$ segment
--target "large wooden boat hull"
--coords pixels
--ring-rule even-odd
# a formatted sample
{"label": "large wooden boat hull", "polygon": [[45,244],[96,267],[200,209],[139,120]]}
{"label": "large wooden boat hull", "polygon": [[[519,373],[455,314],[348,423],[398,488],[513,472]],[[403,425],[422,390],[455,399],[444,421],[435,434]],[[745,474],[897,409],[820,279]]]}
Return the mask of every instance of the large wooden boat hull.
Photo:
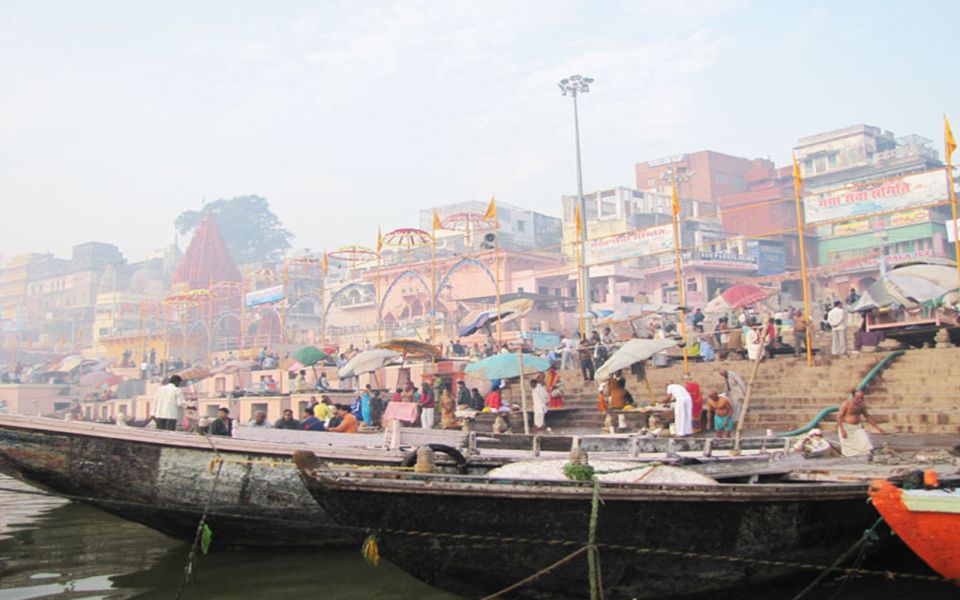
{"label": "large wooden boat hull", "polygon": [[[828,565],[857,540],[876,518],[866,503],[866,483],[832,485],[812,484],[693,486],[602,485],[597,534],[603,585],[607,597],[624,598],[680,597],[758,584],[797,573],[799,567],[762,561]],[[378,536],[380,554],[402,569],[432,585],[470,597],[480,597],[498,591],[541,571],[586,543],[591,509],[592,485],[555,482],[494,481],[475,478],[327,470],[312,457],[298,454],[295,458],[308,488],[323,510],[338,521],[357,525],[357,539],[374,531]],[[510,597],[537,598],[584,598],[588,590],[588,569],[585,557],[580,557],[511,592]]]}
{"label": "large wooden boat hull", "polygon": [[873,505],[895,533],[922,559],[934,570],[947,579],[960,583],[960,494],[955,491],[905,491],[886,481],[875,481],[870,484],[870,495]]}
{"label": "large wooden boat hull", "polygon": [[[293,449],[231,438],[212,438],[152,430],[4,415],[0,415],[0,472],[69,498],[81,499],[105,511],[152,528],[177,539],[192,540],[205,507],[209,501],[208,522],[213,531],[213,544],[255,546],[321,546],[341,544],[349,540],[314,503],[302,484],[291,460]],[[398,464],[403,456],[357,451],[353,463]],[[215,443],[223,464],[211,462],[217,455],[210,443]]]}

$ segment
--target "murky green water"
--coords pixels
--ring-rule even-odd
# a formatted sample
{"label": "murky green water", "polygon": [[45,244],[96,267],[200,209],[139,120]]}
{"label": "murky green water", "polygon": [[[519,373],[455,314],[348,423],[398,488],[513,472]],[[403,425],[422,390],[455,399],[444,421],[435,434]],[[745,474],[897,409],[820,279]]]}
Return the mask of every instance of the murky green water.
{"label": "murky green water", "polygon": [[[53,498],[9,492],[2,489],[33,489],[0,475],[0,600],[106,598],[175,599],[189,547],[140,525],[130,523],[90,507]],[[314,598],[335,599],[452,600],[456,597],[425,585],[384,562],[374,569],[361,560],[358,549],[323,551],[298,549],[294,551],[258,550],[220,551],[201,557],[196,578],[184,588],[183,599],[211,599],[260,598],[274,600]],[[811,600],[829,600],[835,597],[848,600],[910,599],[936,600],[960,597],[960,590],[941,584],[920,584],[861,579],[842,589],[838,582],[831,582],[806,597]],[[741,598],[745,600],[790,599],[804,586],[804,580],[795,585],[711,598]],[[914,562],[903,565],[904,570],[918,571],[921,567]]]}
{"label": "murky green water", "polygon": [[[175,598],[189,547],[145,527],[119,519],[88,506],[40,496],[0,491],[0,600],[51,598]],[[295,551],[238,550],[214,553],[201,557],[196,578],[184,588],[183,599],[251,598],[284,599],[322,598],[331,599],[361,598],[451,600],[456,597],[425,585],[384,562],[374,569],[365,563],[357,550],[320,551],[299,549]],[[32,489],[0,475],[0,488]]]}

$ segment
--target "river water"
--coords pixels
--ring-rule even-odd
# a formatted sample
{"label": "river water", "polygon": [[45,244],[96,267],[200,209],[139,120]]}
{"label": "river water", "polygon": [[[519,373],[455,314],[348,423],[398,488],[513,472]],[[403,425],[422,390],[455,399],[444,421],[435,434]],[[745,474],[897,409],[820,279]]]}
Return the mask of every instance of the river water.
{"label": "river water", "polygon": [[[83,505],[43,496],[7,491],[11,490],[32,491],[30,487],[0,475],[0,600],[122,598],[175,599],[189,547],[154,531]],[[457,597],[423,584],[382,560],[378,568],[367,566],[356,549],[297,551],[255,550],[218,551],[201,557],[195,579],[184,588],[183,599],[230,599],[243,598],[279,600],[311,598],[340,599],[375,598],[389,600],[453,600]],[[842,590],[838,582],[830,582],[807,597],[813,600],[830,600],[835,597],[849,600],[912,599],[935,600],[960,597],[957,588],[937,583],[927,584],[892,582],[868,578],[855,580]],[[728,596],[712,595],[712,600],[729,597],[750,600],[791,599],[813,576],[793,585]],[[903,565],[905,571],[922,572],[922,565],[908,559]]]}

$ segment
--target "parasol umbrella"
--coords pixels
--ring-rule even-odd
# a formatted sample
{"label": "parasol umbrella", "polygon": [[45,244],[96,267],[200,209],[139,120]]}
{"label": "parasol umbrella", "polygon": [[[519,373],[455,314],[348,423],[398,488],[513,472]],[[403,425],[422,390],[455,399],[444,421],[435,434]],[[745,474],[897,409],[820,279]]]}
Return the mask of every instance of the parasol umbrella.
{"label": "parasol umbrella", "polygon": [[402,357],[401,353],[393,350],[383,349],[373,349],[359,353],[347,362],[338,372],[338,376],[342,379],[352,377],[364,373],[375,371],[394,362]]}
{"label": "parasol umbrella", "polygon": [[305,346],[292,353],[292,357],[304,366],[312,366],[330,357],[329,355],[315,346]]}
{"label": "parasol umbrella", "polygon": [[298,361],[294,361],[288,368],[288,372],[293,373],[305,368],[305,365],[304,365]]}
{"label": "parasol umbrella", "polygon": [[531,311],[534,305],[533,300],[529,299],[517,299],[501,304],[499,312],[495,308],[481,312],[465,327],[460,331],[460,336],[468,336],[473,334],[481,328],[487,328],[489,333],[489,326],[498,320],[505,323],[525,315]]}
{"label": "parasol umbrella", "polygon": [[431,344],[412,339],[406,339],[398,338],[376,344],[375,348],[391,350],[402,353],[406,355],[435,357],[441,355],[438,347]]}
{"label": "parasol umbrella", "polygon": [[220,365],[209,372],[212,374],[218,374],[235,373],[251,369],[256,363],[255,361],[247,360],[233,360]]}
{"label": "parasol umbrella", "polygon": [[189,367],[176,372],[175,374],[181,377],[182,380],[186,381],[203,379],[209,376],[210,372],[204,367]]}
{"label": "parasol umbrella", "polygon": [[610,315],[603,319],[602,323],[609,324],[631,321],[635,319],[654,314],[672,314],[677,312],[680,306],[672,304],[636,304],[632,303],[623,305],[614,310]]}
{"label": "parasol umbrella", "polygon": [[529,424],[526,417],[527,405],[526,387],[523,376],[543,372],[550,368],[550,362],[540,357],[522,353],[518,351],[514,354],[498,354],[469,365],[464,369],[466,373],[488,380],[516,378],[520,377],[520,386],[524,428],[525,434],[529,434]]}
{"label": "parasol umbrella", "polygon": [[96,372],[89,373],[80,377],[79,381],[80,385],[98,387],[105,385],[109,387],[110,386],[116,385],[124,381],[123,377],[107,371],[94,371]]}
{"label": "parasol umbrella", "polygon": [[520,361],[515,353],[508,354],[498,354],[467,365],[464,372],[486,380],[517,378],[521,375],[520,368],[521,360],[523,367],[523,374],[528,375],[545,371],[549,369],[551,363],[547,360],[530,354],[522,354]]}
{"label": "parasol umbrella", "polygon": [[69,372],[80,366],[84,361],[83,357],[79,355],[70,355],[61,359],[59,367],[55,370],[62,372]]}
{"label": "parasol umbrella", "polygon": [[748,284],[738,284],[726,289],[704,307],[704,313],[713,314],[727,312],[739,308],[743,308],[762,301],[768,298],[775,291],[770,289]]}
{"label": "parasol umbrella", "polygon": [[662,351],[679,344],[681,340],[673,339],[632,339],[626,343],[612,355],[601,367],[596,370],[595,378],[603,379],[618,371],[629,367],[636,363],[649,358],[658,352]]}

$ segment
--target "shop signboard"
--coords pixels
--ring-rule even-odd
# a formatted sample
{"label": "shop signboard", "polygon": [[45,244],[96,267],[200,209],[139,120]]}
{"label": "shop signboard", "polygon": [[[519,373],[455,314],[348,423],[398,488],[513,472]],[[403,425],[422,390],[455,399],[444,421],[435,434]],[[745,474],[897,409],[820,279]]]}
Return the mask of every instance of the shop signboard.
{"label": "shop signboard", "polygon": [[673,236],[672,225],[663,225],[633,231],[621,234],[588,240],[585,245],[586,250],[584,260],[585,264],[592,265],[611,263],[623,260],[672,251],[673,247]]}
{"label": "shop signboard", "polygon": [[704,266],[723,269],[751,271],[757,269],[757,257],[752,255],[744,255],[733,253],[711,252],[699,252],[698,262]]}
{"label": "shop signboard", "polygon": [[845,223],[840,223],[833,225],[833,236],[843,236],[867,233],[870,231],[870,220],[861,220]]}
{"label": "shop signboard", "polygon": [[805,195],[803,199],[806,224],[815,224],[888,212],[941,202],[947,199],[946,177],[941,169],[874,182],[855,184],[845,188],[830,190],[820,193]]}
{"label": "shop signboard", "polygon": [[248,308],[279,301],[283,298],[283,285],[277,285],[250,292],[245,295],[245,305]]}
{"label": "shop signboard", "polygon": [[898,227],[928,222],[930,218],[930,213],[929,209],[917,209],[900,213],[894,214],[889,217],[889,227]]}

